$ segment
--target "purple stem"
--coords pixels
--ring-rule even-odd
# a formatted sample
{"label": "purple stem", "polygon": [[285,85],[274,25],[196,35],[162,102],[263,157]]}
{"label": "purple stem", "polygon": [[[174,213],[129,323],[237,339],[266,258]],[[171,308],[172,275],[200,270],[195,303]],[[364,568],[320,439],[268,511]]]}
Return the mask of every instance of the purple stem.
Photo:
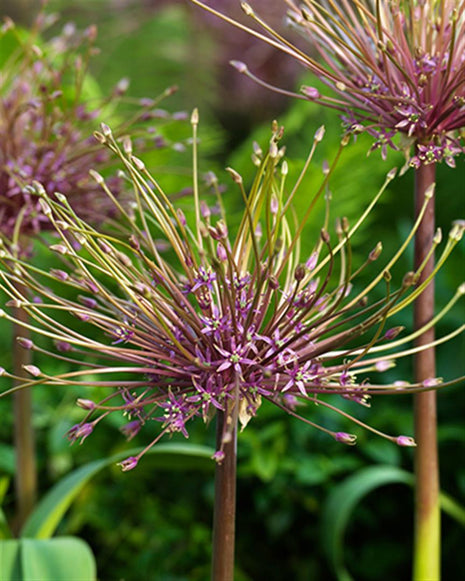
{"label": "purple stem", "polygon": [[[236,498],[236,475],[237,453],[237,428],[233,428],[231,440],[222,446],[225,456],[221,464],[217,463],[215,473],[215,500],[214,509],[212,563],[212,581],[233,581],[234,577],[235,526]],[[225,413],[217,411],[217,451],[221,447],[224,430]]]}

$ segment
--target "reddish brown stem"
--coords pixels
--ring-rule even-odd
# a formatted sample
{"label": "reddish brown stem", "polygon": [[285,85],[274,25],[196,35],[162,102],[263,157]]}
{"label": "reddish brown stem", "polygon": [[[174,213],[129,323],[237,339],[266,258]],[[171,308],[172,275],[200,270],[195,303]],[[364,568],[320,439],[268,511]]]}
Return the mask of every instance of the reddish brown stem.
{"label": "reddish brown stem", "polygon": [[[221,464],[216,464],[215,477],[215,497],[213,530],[212,581],[233,581],[234,577],[235,524],[236,500],[236,474],[237,452],[237,431],[234,426],[231,440],[222,446],[225,456]],[[225,413],[217,411],[217,451],[221,445],[224,431]]]}
{"label": "reddish brown stem", "polygon": [[[22,389],[14,394],[14,443],[16,460],[15,481],[16,503],[16,513],[13,525],[14,532],[18,534],[35,505],[37,493],[37,478],[34,435],[32,420],[32,393],[30,389]],[[20,346],[16,340],[18,336],[28,337],[27,329],[19,325],[13,325],[13,342],[12,351],[14,360],[13,364],[15,375],[24,375],[23,366],[30,363],[30,351]],[[27,320],[27,314],[20,308],[15,311],[15,317],[20,320]]]}
{"label": "reddish brown stem", "polygon": [[[415,425],[415,438],[417,445],[415,456],[415,539],[414,562],[414,580],[427,579],[438,581],[440,577],[440,520],[439,497],[439,470],[437,442],[436,392],[432,391],[414,395]],[[416,234],[415,243],[415,267],[418,268],[423,262],[432,245],[435,229],[434,199],[429,203],[424,217]],[[430,321],[434,315],[434,284],[432,280],[425,290],[414,303],[414,325],[417,330]],[[417,352],[414,359],[415,381],[420,382],[436,376],[435,351],[433,347]],[[415,190],[415,211],[417,216],[424,202],[426,191],[435,180],[435,164],[422,166],[416,171]],[[434,341],[434,327],[419,336],[416,342],[417,347]],[[434,267],[434,255],[429,260],[420,277],[419,284],[430,276]]]}

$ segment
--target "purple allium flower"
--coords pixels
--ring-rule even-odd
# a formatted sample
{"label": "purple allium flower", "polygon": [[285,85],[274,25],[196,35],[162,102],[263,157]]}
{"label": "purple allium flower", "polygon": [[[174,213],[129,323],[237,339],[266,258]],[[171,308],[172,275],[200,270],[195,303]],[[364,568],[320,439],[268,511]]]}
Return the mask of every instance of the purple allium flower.
{"label": "purple allium flower", "polygon": [[[405,436],[391,437],[359,421],[346,410],[368,404],[372,394],[412,392],[438,388],[439,380],[416,384],[401,382],[385,385],[376,382],[379,371],[410,350],[398,350],[412,338],[386,329],[387,319],[410,303],[425,287],[415,285],[418,273],[408,273],[396,290],[389,272],[407,246],[408,239],[391,260],[373,262],[368,251],[364,266],[355,265],[352,272],[346,253],[360,222],[351,228],[344,220],[333,237],[324,228],[314,248],[300,250],[300,233],[309,216],[298,218],[291,207],[295,193],[279,144],[283,130],[274,124],[269,150],[261,154],[258,171],[248,193],[239,174],[230,169],[234,184],[241,192],[246,207],[238,226],[225,228],[226,216],[222,211],[215,225],[213,214],[201,212],[202,195],[195,181],[189,210],[181,220],[177,207],[157,184],[141,160],[120,147],[107,126],[101,136],[109,148],[120,158],[134,185],[136,214],[125,213],[127,233],[100,234],[72,211],[59,193],[54,201],[40,185],[35,186],[42,203],[48,203],[51,221],[62,241],[65,276],[40,269],[15,256],[8,248],[0,249],[0,288],[12,298],[9,303],[27,310],[32,328],[56,341],[56,356],[77,364],[80,359],[67,359],[59,345],[68,345],[74,356],[82,359],[82,368],[52,377],[28,366],[29,379],[23,381],[23,386],[76,384],[86,374],[83,384],[108,389],[108,394],[101,402],[77,401],[87,412],[81,423],[70,431],[71,440],[87,437],[97,421],[112,413],[124,413],[129,422],[121,429],[128,438],[158,422],[161,427],[146,451],[165,434],[179,432],[187,438],[189,422],[198,416],[207,422],[219,409],[226,414],[222,442],[214,457],[221,462],[224,445],[231,437],[231,429],[239,422],[244,427],[266,399],[290,415],[320,429],[342,443],[353,444],[356,436],[314,424],[309,418],[314,405],[337,412],[400,445],[411,445]],[[365,289],[352,284],[360,271],[382,263]],[[445,258],[460,238],[463,226],[455,225],[443,252]],[[227,257],[218,261],[216,249],[219,224]],[[20,289],[30,285],[43,302],[30,302]],[[386,285],[385,299],[369,301],[374,287]],[[197,114],[192,116],[194,160],[197,156]],[[121,463],[123,470],[130,470],[144,453]],[[161,254],[155,241],[163,238],[170,251]],[[66,324],[58,317],[63,311],[76,315],[66,319]],[[109,191],[102,177],[93,172],[100,186]],[[319,191],[323,191],[332,171],[328,171]],[[274,197],[277,201],[276,212],[269,211]],[[347,400],[339,411],[337,404],[341,397]],[[0,310],[0,316],[14,320],[7,312]],[[395,176],[390,171],[383,189]],[[258,223],[263,234],[256,237]],[[46,285],[53,280],[53,293]],[[454,301],[465,292],[460,288]],[[317,131],[315,144],[321,139]]]}
{"label": "purple allium flower", "polygon": [[[404,150],[411,165],[416,166],[442,161],[454,167],[454,157],[465,151],[462,131],[465,126],[465,5],[457,0],[407,0],[403,1],[341,0],[283,0],[282,4],[287,6],[289,23],[308,40],[317,57],[293,43],[274,27],[265,8],[242,2],[243,11],[265,30],[266,36],[235,21],[237,26],[291,56],[332,90],[328,95],[314,87],[303,86],[300,97],[341,111],[347,131],[355,134],[365,130],[376,138],[372,149],[380,149],[384,158],[388,147]],[[197,0],[191,1],[229,22],[234,21]],[[244,63],[232,63],[238,71],[257,80]],[[417,146],[414,156],[410,156],[411,145]],[[392,141],[397,134],[400,140]]]}
{"label": "purple allium flower", "polygon": [[[116,206],[89,175],[90,168],[101,171],[111,165],[112,160],[108,152],[93,136],[97,117],[113,115],[127,88],[127,80],[118,84],[110,95],[101,98],[92,85],[88,72],[88,62],[98,52],[95,46],[97,27],[91,26],[79,34],[72,25],[66,25],[60,35],[43,42],[39,36],[53,21],[41,12],[34,27],[25,36],[24,31],[18,31],[10,19],[0,32],[3,39],[2,48],[13,46],[10,54],[2,54],[2,68],[0,79],[0,236],[10,241],[22,234],[29,236],[53,227],[30,186],[34,180],[40,182],[51,197],[57,191],[67,196],[71,205],[81,217],[95,224],[118,213]],[[121,137],[131,128],[133,136],[147,145],[150,138],[147,116],[151,118],[153,107],[165,96],[171,93],[171,88],[156,101],[138,103],[130,123],[123,123],[114,131]],[[122,179],[114,175],[108,182],[115,197],[122,193]],[[172,117],[167,113],[167,121]]]}

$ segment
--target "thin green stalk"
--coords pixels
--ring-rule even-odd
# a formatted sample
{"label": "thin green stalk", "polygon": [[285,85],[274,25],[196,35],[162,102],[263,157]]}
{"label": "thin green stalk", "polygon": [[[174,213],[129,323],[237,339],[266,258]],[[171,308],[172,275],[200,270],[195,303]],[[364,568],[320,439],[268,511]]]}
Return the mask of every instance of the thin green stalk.
{"label": "thin green stalk", "polygon": [[[14,445],[16,458],[15,473],[16,513],[13,524],[14,531],[18,534],[34,506],[37,495],[37,477],[34,435],[32,420],[32,392],[30,388],[18,390],[14,395],[14,402],[13,406],[14,416]],[[30,363],[30,351],[20,346],[17,340],[18,336],[26,337],[29,331],[15,323],[13,327],[13,341],[12,350],[14,361],[14,372],[16,376],[24,376],[23,366]],[[28,314],[20,308],[16,308],[14,315],[19,320],[27,320]]]}
{"label": "thin green stalk", "polygon": [[[439,467],[437,441],[436,394],[433,390],[414,395],[415,437],[417,445],[415,455],[415,529],[413,575],[414,581],[440,581],[440,544]],[[415,236],[415,269],[422,264],[432,244],[435,233],[435,220],[434,203],[430,203]],[[428,323],[434,316],[434,284],[432,280],[414,304],[414,328],[419,329]],[[414,358],[415,381],[419,382],[436,377],[435,350],[433,346],[417,353]],[[422,166],[416,171],[415,188],[415,211],[417,215],[423,205],[425,193],[435,180],[436,169],[434,164]],[[422,346],[434,342],[434,327],[430,327],[416,339],[415,346]],[[425,266],[418,281],[419,285],[430,276],[434,268],[434,255],[431,255]]]}
{"label": "thin green stalk", "polygon": [[229,442],[224,442],[226,423],[232,418],[226,414],[228,413],[217,411],[217,450],[223,449],[225,455],[223,461],[216,464],[215,479],[215,494],[212,554],[212,581],[233,581],[234,577],[235,520],[236,504],[236,475],[237,453],[237,427],[229,428],[231,436]]}

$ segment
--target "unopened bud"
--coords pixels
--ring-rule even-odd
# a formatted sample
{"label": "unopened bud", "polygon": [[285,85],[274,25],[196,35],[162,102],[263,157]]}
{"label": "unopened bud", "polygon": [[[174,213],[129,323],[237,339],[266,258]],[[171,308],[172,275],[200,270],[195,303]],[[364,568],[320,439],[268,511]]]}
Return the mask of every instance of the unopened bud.
{"label": "unopened bud", "polygon": [[247,16],[253,16],[254,14],[254,12],[251,6],[246,2],[241,2],[241,7],[244,12]]}
{"label": "unopened bud", "polygon": [[300,92],[311,101],[316,100],[321,98],[321,95],[319,91],[314,87],[306,86],[305,85],[301,87]]}
{"label": "unopened bud", "polygon": [[65,246],[61,244],[55,244],[57,245],[53,245],[49,246],[49,249],[63,255],[69,254],[70,253],[69,249]]}
{"label": "unopened bud", "polygon": [[41,208],[42,213],[47,217],[49,217],[52,215],[52,211],[50,206],[43,198],[39,199],[39,204]]}
{"label": "unopened bud", "polygon": [[32,376],[37,377],[41,375],[42,373],[40,369],[37,366],[33,365],[24,365],[23,367],[25,371],[26,371],[32,375]]}
{"label": "unopened bud", "polygon": [[326,229],[321,229],[320,235],[322,240],[325,244],[329,244],[330,240],[330,238],[329,234]]}
{"label": "unopened bud", "polygon": [[135,156],[131,156],[131,160],[134,164],[137,170],[142,171],[146,170],[145,169],[145,165],[143,161],[139,158]]}
{"label": "unopened bud", "polygon": [[104,183],[104,179],[103,176],[96,171],[92,169],[89,170],[89,175],[100,185]]}
{"label": "unopened bud", "polygon": [[394,179],[397,173],[397,168],[392,168],[387,174],[387,179],[390,180]]}
{"label": "unopened bud", "polygon": [[90,297],[87,297],[79,295],[78,298],[81,303],[82,304],[88,308],[93,309],[98,305],[96,304],[98,304],[96,300]]}
{"label": "unopened bud", "polygon": [[115,253],[116,258],[120,261],[119,262],[128,268],[132,267],[132,262],[130,258],[125,254],[123,252],[117,251]]}
{"label": "unopened bud", "polygon": [[93,136],[100,144],[104,144],[106,143],[106,139],[104,135],[101,133],[97,131],[95,131],[93,132]]}
{"label": "unopened bud", "polygon": [[402,284],[407,287],[412,286],[415,282],[415,275],[414,273],[410,271],[404,276]]}
{"label": "unopened bud", "polygon": [[28,350],[31,350],[34,346],[33,342],[29,338],[21,337],[17,337],[17,341],[20,346]]}
{"label": "unopened bud", "polygon": [[321,142],[324,136],[325,132],[325,128],[324,126],[320,126],[315,133],[314,138],[315,141],[317,142]]}
{"label": "unopened bud", "polygon": [[238,184],[242,184],[242,180],[243,181],[241,176],[237,171],[230,167],[227,167],[226,170],[231,176],[234,182]]}
{"label": "unopened bud", "polygon": [[424,195],[425,199],[430,199],[434,196],[435,190],[435,183],[432,183],[426,190]]}
{"label": "unopened bud", "polygon": [[186,226],[187,222],[184,212],[179,208],[176,211],[177,217],[181,225],[184,227]]}
{"label": "unopened bud", "polygon": [[369,256],[369,260],[372,261],[374,261],[378,259],[382,251],[382,243],[380,242],[378,242],[374,249],[370,252]]}
{"label": "unopened bud", "polygon": [[278,279],[274,274],[270,274],[268,278],[268,281],[270,286],[273,290],[277,290],[279,287],[279,283]]}
{"label": "unopened bud", "polygon": [[377,371],[381,372],[385,371],[390,368],[394,366],[394,363],[390,361],[382,360],[375,363],[375,367]]}
{"label": "unopened bud", "polygon": [[422,384],[425,387],[434,387],[440,385],[442,382],[442,378],[428,378],[423,381]]}
{"label": "unopened bud", "polygon": [[209,218],[211,215],[211,211],[209,207],[206,203],[206,202],[202,200],[201,203],[200,208],[201,214],[203,218]]}
{"label": "unopened bud", "polygon": [[223,244],[222,243],[218,243],[217,248],[217,256],[220,261],[223,262],[227,260],[227,253],[225,248]]}
{"label": "unopened bud", "polygon": [[436,244],[440,244],[440,243],[442,240],[442,232],[441,228],[437,228],[436,232],[433,238],[433,243]]}
{"label": "unopened bud", "polygon": [[112,132],[109,126],[106,124],[102,122],[100,126],[103,134],[106,137],[108,137],[112,135]]}
{"label": "unopened bud", "polygon": [[343,136],[341,140],[341,146],[343,147],[347,146],[350,140],[350,136],[351,135],[347,134]]}
{"label": "unopened bud", "polygon": [[123,140],[123,148],[125,152],[128,156],[131,156],[132,154],[133,149],[132,146],[132,142],[129,136],[125,136]]}
{"label": "unopened bud", "polygon": [[130,83],[128,78],[123,78],[118,81],[118,82],[115,88],[115,92],[117,95],[121,95],[125,93],[128,90]]}
{"label": "unopened bud", "polygon": [[272,159],[273,159],[277,158],[279,153],[279,149],[277,144],[275,140],[274,139],[270,141],[269,154]]}
{"label": "unopened bud", "polygon": [[194,108],[193,112],[192,113],[190,121],[193,126],[198,125],[199,121],[199,113],[197,108]]}
{"label": "unopened bud", "polygon": [[390,329],[385,333],[384,338],[387,340],[391,340],[395,338],[404,330],[404,326],[398,326]]}
{"label": "unopened bud", "polygon": [[306,273],[306,269],[304,265],[300,264],[298,264],[294,272],[294,276],[295,280],[299,282],[300,281],[304,278]]}
{"label": "unopened bud", "polygon": [[213,454],[212,459],[214,459],[217,464],[221,464],[225,457],[225,453],[221,450],[218,450]]}
{"label": "unopened bud", "polygon": [[347,445],[355,445],[356,443],[357,438],[355,435],[343,432],[336,432],[334,436],[335,440],[341,443],[343,443]]}
{"label": "unopened bud", "polygon": [[248,67],[247,66],[244,62],[236,60],[230,60],[229,63],[231,65],[240,73],[243,74],[247,72],[248,71]]}
{"label": "unopened bud", "polygon": [[83,409],[87,410],[91,410],[95,409],[96,406],[94,402],[88,399],[79,398],[76,400],[76,404]]}
{"label": "unopened bud", "polygon": [[401,435],[396,438],[396,442],[399,446],[406,447],[416,447],[416,443],[414,439],[410,437]]}
{"label": "unopened bud", "polygon": [[463,220],[458,220],[453,223],[453,226],[449,233],[449,238],[452,240],[456,241],[460,241],[463,235],[463,233],[465,229],[465,224]]}
{"label": "unopened bud", "polygon": [[56,269],[51,269],[50,272],[50,274],[62,281],[64,282],[65,281],[69,278],[69,274],[66,272],[62,270]]}
{"label": "unopened bud", "polygon": [[275,216],[278,212],[279,206],[279,202],[275,194],[273,194],[271,198],[270,205],[270,210],[273,216],[274,215]]}

